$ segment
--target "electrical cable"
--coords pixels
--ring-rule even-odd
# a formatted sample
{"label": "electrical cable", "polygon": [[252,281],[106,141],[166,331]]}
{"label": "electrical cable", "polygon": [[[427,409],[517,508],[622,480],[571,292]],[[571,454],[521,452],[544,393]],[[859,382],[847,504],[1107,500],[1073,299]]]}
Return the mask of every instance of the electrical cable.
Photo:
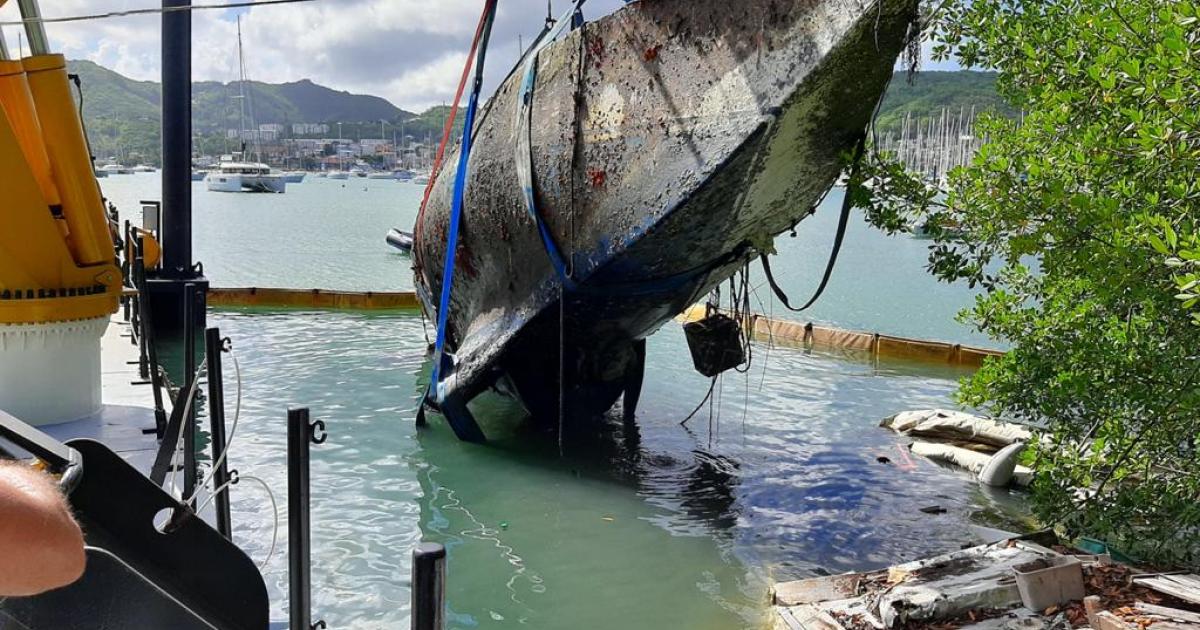
{"label": "electrical cable", "polygon": [[53,17],[33,17],[25,19],[0,22],[0,26],[22,26],[32,23],[40,23],[44,24],[77,22],[135,16],[174,13],[186,11],[243,8],[261,6],[314,2],[318,0],[258,0],[199,5],[188,5],[173,7],[158,7],[69,16]]}
{"label": "electrical cable", "polygon": [[[236,379],[235,411],[225,446],[212,465],[210,474],[206,476],[202,482],[197,484],[191,496],[183,502],[194,504],[197,496],[202,489],[211,483],[217,470],[225,461],[233,443],[240,416],[242,393],[242,380],[240,366],[236,356],[231,353],[231,358],[234,364]],[[220,490],[213,490],[210,496],[204,503],[205,506]],[[195,512],[200,513],[202,508],[197,508]],[[229,485],[227,481],[222,487]]]}
{"label": "electrical cable", "polygon": [[[268,565],[275,552],[277,544],[279,524],[280,519],[278,505],[273,492],[270,487],[265,481],[258,477],[250,475],[236,477],[237,480],[251,480],[261,485],[267,494],[272,506],[273,522],[271,543],[266,557],[258,567],[261,572]],[[231,484],[235,480],[231,480],[222,486],[224,488]],[[202,508],[208,505],[206,501]],[[213,498],[209,496],[209,501]]]}
{"label": "electrical cable", "polygon": [[[199,365],[192,377],[191,384],[184,402],[182,422],[187,422],[196,394],[201,375],[206,373],[207,363]],[[172,450],[172,457],[177,456],[183,445],[183,439],[186,433],[181,427]],[[178,470],[172,466],[171,479],[170,483],[172,490],[172,495],[176,487],[176,481]]]}

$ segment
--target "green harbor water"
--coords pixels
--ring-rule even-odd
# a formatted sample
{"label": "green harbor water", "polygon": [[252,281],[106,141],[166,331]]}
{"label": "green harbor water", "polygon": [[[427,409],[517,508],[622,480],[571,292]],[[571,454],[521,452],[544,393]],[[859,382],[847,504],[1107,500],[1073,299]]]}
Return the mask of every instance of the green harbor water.
{"label": "green harbor water", "polygon": [[[223,310],[210,313],[210,323],[232,338],[241,376],[242,410],[229,458],[234,469],[265,480],[281,503],[277,525],[261,487],[240,483],[233,494],[235,539],[256,562],[266,559],[275,527],[279,546],[265,569],[277,619],[286,617],[285,409],[306,406],[329,426],[330,440],[313,451],[313,582],[315,614],[333,627],[398,628],[408,623],[409,551],[421,539],[448,546],[450,628],[759,628],[767,623],[766,591],[771,581],[881,566],[978,542],[976,526],[1022,528],[1026,519],[1021,495],[983,490],[968,475],[904,457],[899,438],[876,426],[881,418],[902,410],[947,406],[961,370],[759,345],[750,374],[724,376],[711,406],[682,428],[678,423],[702,400],[709,381],[693,372],[680,326],[669,324],[651,340],[637,435],[627,435],[616,418],[562,444],[527,427],[513,402],[488,396],[475,409],[492,441],[485,446],[460,444],[437,417],[422,431],[413,426],[414,411],[427,376],[426,333],[418,316],[334,312]],[[408,262],[382,242],[389,226],[410,227],[420,195],[419,186],[380,180],[342,182],[311,178],[280,196],[210,193],[195,183],[195,250],[214,286],[269,286],[399,291],[412,287]],[[954,312],[972,301],[965,289],[938,284],[924,274],[925,242],[882,236],[854,223],[832,284],[812,318],[844,327],[984,345],[988,342],[953,322]],[[828,255],[839,199],[835,193],[794,238],[781,237],[777,277],[799,300],[815,286]],[[137,200],[158,198],[158,175],[129,175],[101,180],[106,193],[128,217],[136,214]],[[227,359],[225,378],[232,418],[236,371]],[[918,509],[937,504],[948,512],[929,516]],[[756,292],[771,311],[768,288]]]}

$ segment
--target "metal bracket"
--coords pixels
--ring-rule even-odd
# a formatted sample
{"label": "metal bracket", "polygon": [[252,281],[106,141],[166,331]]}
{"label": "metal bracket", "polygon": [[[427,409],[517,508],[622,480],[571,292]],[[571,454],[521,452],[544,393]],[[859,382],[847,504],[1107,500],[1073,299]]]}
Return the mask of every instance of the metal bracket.
{"label": "metal bracket", "polygon": [[328,437],[328,435],[324,421],[320,420],[315,420],[308,425],[309,438],[313,444],[319,445],[325,443]]}

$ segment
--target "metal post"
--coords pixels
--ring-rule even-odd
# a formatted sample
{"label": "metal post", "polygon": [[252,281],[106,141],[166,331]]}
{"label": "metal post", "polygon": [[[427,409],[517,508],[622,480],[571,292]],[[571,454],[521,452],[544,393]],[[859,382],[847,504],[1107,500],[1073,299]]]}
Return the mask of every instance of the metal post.
{"label": "metal post", "polygon": [[320,421],[310,423],[308,408],[288,410],[287,444],[289,556],[289,585],[290,629],[295,630],[309,630],[317,626],[324,628],[324,621],[312,624],[311,601],[310,480],[310,444],[322,444],[326,439],[324,422]]}
{"label": "metal post", "polygon": [[442,544],[425,542],[417,545],[413,552],[411,598],[411,630],[443,630],[444,626],[446,558],[446,550]]}
{"label": "metal post", "polygon": [[[223,486],[229,480],[227,458],[221,458],[226,448],[222,363],[221,354],[224,350],[224,343],[217,327],[206,329],[205,347],[207,367],[208,391],[208,410],[214,468],[212,474],[214,490]],[[228,489],[215,495],[217,530],[226,538],[232,541],[231,516]]]}
{"label": "metal post", "polygon": [[[184,357],[183,361],[184,371],[183,387],[185,404],[187,400],[186,393],[191,391],[196,374],[195,335],[195,311],[197,296],[195,284],[187,283],[184,287]],[[182,433],[184,457],[184,497],[191,497],[195,490],[197,464],[196,459],[196,441],[195,428],[196,406],[194,400],[182,420],[184,424]]]}
{"label": "metal post", "polygon": [[37,0],[18,0],[19,11],[25,23],[25,30],[29,45],[31,56],[45,55],[49,53],[49,45]]}
{"label": "metal post", "polygon": [[[162,14],[161,76],[162,80],[162,189],[165,225],[159,227],[163,245],[163,275],[168,278],[192,278],[192,254],[191,143],[191,11],[170,11]],[[191,0],[163,0],[162,5],[164,9],[189,5]]]}
{"label": "metal post", "polygon": [[145,354],[153,395],[155,410],[156,436],[159,440],[163,438],[167,423],[167,419],[162,398],[162,385],[154,333],[152,314],[148,296],[143,255],[144,247],[144,237],[138,237],[134,265],[134,280],[137,291],[137,311],[140,328],[140,343]]}

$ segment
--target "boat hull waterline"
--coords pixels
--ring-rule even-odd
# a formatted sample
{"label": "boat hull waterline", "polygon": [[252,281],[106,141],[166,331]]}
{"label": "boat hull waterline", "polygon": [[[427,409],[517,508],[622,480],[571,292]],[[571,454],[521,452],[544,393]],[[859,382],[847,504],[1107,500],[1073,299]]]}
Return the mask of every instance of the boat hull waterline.
{"label": "boat hull waterline", "polygon": [[[772,252],[774,238],[807,216],[839,176],[869,122],[917,19],[916,0],[747,0],[660,0],[635,3],[569,34],[542,51],[538,61],[531,135],[535,195],[541,216],[565,260],[575,290],[568,290],[548,257],[536,222],[528,212],[516,171],[518,72],[501,85],[476,124],[449,311],[448,346],[453,366],[438,388],[457,410],[490,386],[514,395],[540,421],[595,417],[611,408],[622,393],[640,385],[645,339],[757,255]],[[458,149],[448,152],[424,213],[415,228],[415,284],[427,316],[436,321]],[[473,437],[450,419],[460,437]]]}

